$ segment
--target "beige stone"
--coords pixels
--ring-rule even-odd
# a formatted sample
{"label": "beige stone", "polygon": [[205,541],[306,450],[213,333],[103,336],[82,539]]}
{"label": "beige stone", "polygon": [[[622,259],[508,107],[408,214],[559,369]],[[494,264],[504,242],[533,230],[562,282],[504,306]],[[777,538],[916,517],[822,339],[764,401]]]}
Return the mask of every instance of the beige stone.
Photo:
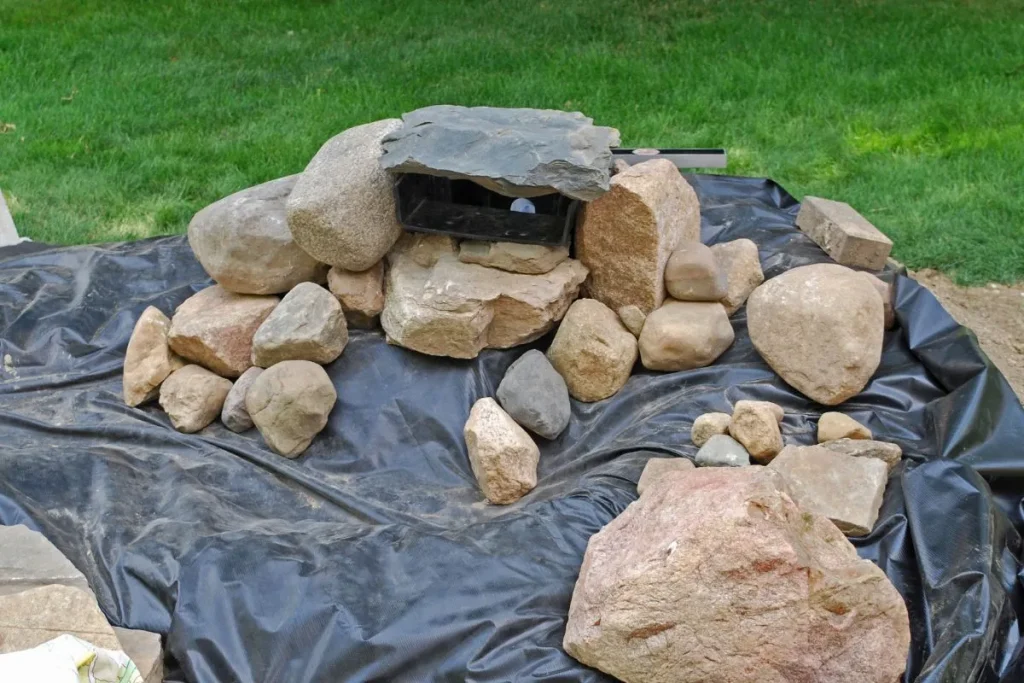
{"label": "beige stone", "polygon": [[859,557],[850,542],[824,517],[797,507],[772,469],[757,467],[705,468],[667,475],[650,485],[640,498],[589,540],[570,606],[563,647],[575,659],[628,683],[895,683],[904,670],[910,644],[909,614],[900,595],[879,567]]}
{"label": "beige stone", "polygon": [[858,536],[870,533],[877,519],[888,477],[888,468],[882,460],[865,457],[855,457],[835,452],[819,446],[786,446],[768,466],[784,476],[791,496],[801,509],[829,518],[844,534]]}
{"label": "beige stone", "polygon": [[341,305],[333,295],[321,286],[311,283],[301,283],[288,293],[274,310],[259,327],[253,337],[252,350],[252,361],[254,365],[265,368],[286,360],[306,360],[322,364],[331,363],[340,356],[348,342],[348,335],[346,321]]}
{"label": "beige stone", "polygon": [[876,276],[866,272],[860,271],[860,273],[878,292],[882,299],[884,308],[884,323],[885,329],[892,329],[896,324],[893,296],[893,287],[887,282]]}
{"label": "beige stone", "polygon": [[883,269],[892,247],[892,241],[849,205],[845,203],[811,196],[805,196],[796,220],[797,227],[805,233],[835,261],[842,265],[877,270]]}
{"label": "beige stone", "polygon": [[639,337],[642,331],[647,316],[636,305],[627,305],[619,308],[617,312],[620,319],[626,327],[635,337]]}
{"label": "beige stone", "polygon": [[820,416],[817,427],[817,443],[847,438],[852,439],[872,439],[872,434],[869,429],[852,418],[842,413],[834,412],[826,412]]}
{"label": "beige stone", "polygon": [[629,162],[622,158],[615,158],[613,162],[613,175],[623,172],[629,169],[631,165],[630,166]]}
{"label": "beige stone", "polygon": [[183,433],[194,433],[211,424],[220,414],[226,398],[232,387],[232,382],[209,371],[199,365],[187,365],[172,373],[161,385],[159,399],[160,406],[168,415],[174,428]]}
{"label": "beige stone", "polygon": [[275,452],[285,457],[294,458],[306,450],[314,438],[327,424],[329,415],[337,399],[337,393],[330,378],[321,365],[305,360],[288,360],[278,363],[264,371],[253,383],[246,395],[246,408],[252,420],[269,447]]}
{"label": "beige stone", "polygon": [[380,319],[389,342],[426,354],[459,358],[474,358],[485,348],[508,348],[535,340],[551,329],[564,315],[586,277],[587,270],[576,260],[566,260],[547,273],[539,275],[525,275],[460,262],[454,254],[441,250],[430,267],[425,267],[415,259],[425,254],[399,250],[390,257],[384,308]]}
{"label": "beige stone", "polygon": [[123,377],[123,394],[126,405],[134,407],[157,397],[160,385],[170,373],[184,365],[184,361],[170,350],[168,343],[169,319],[155,307],[149,306],[144,311],[135,325],[126,350]]}
{"label": "beige stone", "polygon": [[744,304],[749,296],[764,280],[757,245],[749,239],[740,239],[714,245],[710,247],[715,256],[720,268],[726,277],[726,295],[721,301],[730,316]]}
{"label": "beige stone", "polygon": [[683,301],[718,302],[727,295],[727,279],[711,249],[702,243],[694,241],[681,244],[669,257],[665,271],[665,284],[669,295],[675,299]]}
{"label": "beige stone", "polygon": [[384,264],[383,260],[368,270],[360,272],[352,272],[333,267],[328,274],[328,286],[331,292],[338,300],[344,312],[348,327],[367,329],[371,329],[377,325],[384,306]]}
{"label": "beige stone", "polygon": [[182,303],[174,313],[168,335],[168,342],[173,351],[188,360],[225,377],[236,378],[251,366],[252,340],[256,330],[270,314],[279,302],[278,297],[236,294],[215,285],[199,292]]}
{"label": "beige stone", "polygon": [[478,400],[473,406],[464,428],[464,433],[470,464],[482,492],[491,503],[504,505],[514,503],[537,485],[537,466],[539,459],[539,449],[526,431],[515,422],[492,398],[486,397]]}
{"label": "beige stone", "polygon": [[766,282],[754,291],[747,304],[748,331],[753,345],[762,357],[783,380],[813,400],[826,405],[837,405],[857,394],[865,387],[879,365],[884,334],[882,301],[872,286],[858,273],[842,266],[831,264],[819,264],[795,268]]}
{"label": "beige stone", "polygon": [[648,460],[637,483],[637,492],[638,496],[643,494],[652,484],[670,472],[684,471],[696,469],[694,463],[687,458],[681,457],[674,458],[652,458]]}
{"label": "beige stone", "polygon": [[619,391],[626,384],[638,355],[636,340],[611,309],[595,299],[582,299],[572,303],[547,352],[548,358],[554,367],[565,380],[571,395],[579,401],[594,402],[607,398]]}
{"label": "beige stone", "polygon": [[348,270],[359,272],[370,268],[380,261],[403,232],[397,220],[392,177],[380,167],[381,139],[401,126],[399,119],[387,119],[350,128],[326,142],[312,159],[299,178],[286,203],[288,224],[296,243],[316,260]]}
{"label": "beige stone", "polygon": [[564,246],[551,246],[505,242],[490,242],[467,240],[461,243],[459,249],[459,260],[465,263],[472,263],[516,273],[529,274],[540,274],[547,273],[569,257],[569,248]]}
{"label": "beige stone", "polygon": [[685,242],[697,242],[700,238],[700,208],[696,194],[672,162],[665,159],[656,159],[636,164],[612,177],[610,191],[586,205],[576,235],[577,257],[591,270],[587,288],[591,296],[615,310],[633,304],[647,314],[659,307],[665,298],[664,270],[670,254]]}
{"label": "beige stone", "polygon": [[264,369],[257,367],[252,367],[247,370],[235,381],[224,402],[221,412],[221,421],[229,430],[239,433],[249,430],[254,426],[245,405],[245,397],[252,384]]}
{"label": "beige stone", "polygon": [[902,449],[896,444],[866,439],[852,439],[845,438],[836,440],[820,443],[821,447],[833,452],[855,457],[863,457],[874,458],[885,462],[890,472],[898,465],[902,458]]}
{"label": "beige stone", "polygon": [[714,362],[734,341],[734,331],[724,308],[720,303],[667,300],[662,306],[648,315],[638,341],[640,357],[644,367],[652,370],[667,371],[678,371],[704,367]]}
{"label": "beige stone", "polygon": [[52,584],[0,595],[0,655],[35,647],[66,633],[105,649],[120,650],[121,645],[91,592],[77,587]]}
{"label": "beige stone", "polygon": [[695,446],[700,447],[704,445],[712,436],[720,434],[728,434],[731,420],[731,415],[726,413],[715,412],[700,415],[694,422],[691,429],[691,441]]}
{"label": "beige stone", "polygon": [[288,227],[285,203],[299,176],[294,175],[258,185],[230,195],[199,211],[188,225],[188,242],[203,267],[218,284],[230,291],[246,294],[274,294],[286,292],[301,282],[309,281],[322,282],[327,272],[327,266],[318,262],[296,244]]}
{"label": "beige stone", "polygon": [[432,268],[442,256],[458,255],[458,244],[451,236],[425,233],[404,233],[387,255],[387,260],[390,265],[401,259],[408,259],[424,268]]}
{"label": "beige stone", "polygon": [[762,464],[770,462],[783,448],[783,442],[779,425],[783,410],[772,402],[741,400],[736,402],[729,424],[729,434],[744,446],[755,461]]}

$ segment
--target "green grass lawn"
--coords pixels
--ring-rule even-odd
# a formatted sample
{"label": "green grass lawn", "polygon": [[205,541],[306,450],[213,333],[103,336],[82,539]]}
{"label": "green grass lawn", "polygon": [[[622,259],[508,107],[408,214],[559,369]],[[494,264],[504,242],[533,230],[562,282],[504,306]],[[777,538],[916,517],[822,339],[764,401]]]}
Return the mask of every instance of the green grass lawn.
{"label": "green grass lawn", "polygon": [[896,241],[894,255],[912,267],[939,267],[963,283],[1024,280],[1024,2],[1014,0],[944,2],[752,0],[691,2],[584,0],[441,2],[435,0],[160,2],[104,0],[0,0],[0,182],[21,232],[37,240],[71,243],[132,239],[183,231],[194,211],[222,196],[257,182],[300,171],[325,139],[349,126],[435,103],[576,109],[622,130],[624,145],[724,146],[730,153],[729,173],[772,177],[796,195],[815,194],[848,201]]}

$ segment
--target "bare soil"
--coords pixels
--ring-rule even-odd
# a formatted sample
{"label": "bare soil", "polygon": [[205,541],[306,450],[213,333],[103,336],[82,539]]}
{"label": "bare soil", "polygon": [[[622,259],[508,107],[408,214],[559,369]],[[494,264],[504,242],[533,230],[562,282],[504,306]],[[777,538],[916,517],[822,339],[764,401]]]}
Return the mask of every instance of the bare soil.
{"label": "bare soil", "polygon": [[977,336],[982,348],[1008,380],[1019,398],[1024,402],[1024,282],[1011,286],[994,284],[977,287],[959,287],[943,274],[933,270],[926,269],[910,273],[915,279],[926,286],[935,294],[946,309],[959,323],[971,329]]}

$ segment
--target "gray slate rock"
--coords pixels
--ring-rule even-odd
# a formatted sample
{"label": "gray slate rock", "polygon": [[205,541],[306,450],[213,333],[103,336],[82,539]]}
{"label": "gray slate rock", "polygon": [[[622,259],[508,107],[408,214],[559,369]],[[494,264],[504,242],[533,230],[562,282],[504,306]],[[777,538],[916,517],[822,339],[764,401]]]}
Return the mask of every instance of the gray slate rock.
{"label": "gray slate rock", "polygon": [[289,360],[307,360],[322,364],[330,363],[340,356],[348,341],[347,325],[341,304],[329,291],[314,283],[301,283],[289,292],[255,332],[252,343],[252,364],[266,369],[278,362]]}
{"label": "gray slate rock", "polygon": [[700,467],[736,467],[747,466],[751,464],[749,455],[745,448],[737,441],[731,437],[723,434],[718,434],[711,437],[700,449],[696,455],[695,460],[696,465]]}
{"label": "gray slate rock", "polygon": [[249,388],[259,375],[263,372],[262,368],[252,367],[247,370],[236,380],[228,394],[221,412],[221,422],[230,430],[239,434],[252,428],[254,424],[246,409],[245,398]]}
{"label": "gray slate rock", "polygon": [[547,439],[554,439],[565,429],[570,420],[571,410],[567,385],[542,352],[530,349],[509,367],[497,390],[497,397],[503,409],[521,426]]}
{"label": "gray slate rock", "polygon": [[611,148],[620,144],[619,132],[614,128],[594,126],[592,119],[580,113],[521,108],[467,107],[437,104],[402,115],[403,127],[383,137],[381,167],[392,172],[417,173],[474,181],[492,190],[511,197],[530,197],[558,192],[577,199],[591,201],[608,191],[612,164]]}

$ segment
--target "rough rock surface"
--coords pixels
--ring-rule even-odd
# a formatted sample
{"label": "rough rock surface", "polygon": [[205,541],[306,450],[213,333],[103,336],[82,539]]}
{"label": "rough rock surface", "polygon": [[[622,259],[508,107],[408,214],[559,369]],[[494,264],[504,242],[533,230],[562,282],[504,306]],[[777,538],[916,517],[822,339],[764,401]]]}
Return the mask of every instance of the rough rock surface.
{"label": "rough rock surface", "polygon": [[647,315],[635,305],[628,305],[618,308],[617,313],[620,319],[626,327],[634,336],[639,337],[642,331]]}
{"label": "rough rock surface", "polygon": [[464,430],[470,464],[481,490],[489,501],[496,504],[511,504],[536,487],[539,450],[525,430],[521,427],[491,398],[486,397],[477,401],[472,408]]}
{"label": "rough rock surface", "polygon": [[652,458],[648,460],[637,483],[637,495],[641,495],[652,486],[655,482],[671,472],[692,470],[696,467],[691,460],[681,457],[674,458]]}
{"label": "rough rock surface", "polygon": [[187,365],[172,373],[160,387],[159,404],[168,415],[174,428],[183,433],[194,433],[211,424],[220,414],[225,400],[232,387],[232,382],[198,365]]}
{"label": "rough rock surface", "polygon": [[328,287],[340,303],[349,327],[365,329],[371,329],[376,326],[384,306],[384,260],[364,272],[354,272],[332,267],[328,274]]}
{"label": "rough rock surface", "polygon": [[885,329],[892,329],[896,323],[893,297],[894,295],[894,289],[889,283],[876,276],[866,272],[860,271],[861,276],[865,278],[878,292],[882,299],[884,308],[884,323]]}
{"label": "rough rock surface", "polygon": [[[553,327],[576,297],[588,271],[576,260],[566,260],[547,273],[539,275],[523,275],[461,262],[455,255],[442,248],[433,253],[425,248],[396,250],[390,257],[384,308],[380,319],[389,342],[426,354],[459,358],[475,358],[483,348],[507,348],[535,340]],[[425,267],[420,263],[430,263],[430,255],[434,265]]]}
{"label": "rough rock surface", "polygon": [[817,427],[817,443],[847,438],[852,439],[872,439],[872,432],[866,427],[852,418],[842,413],[836,412],[824,412],[819,419]]}
{"label": "rough rock surface", "polygon": [[454,238],[444,235],[421,233],[404,233],[388,254],[387,260],[390,265],[402,258],[406,258],[424,268],[432,268],[442,256],[458,255],[458,244]]}
{"label": "rough rock surface", "polygon": [[724,271],[720,267],[713,251],[707,246],[697,241],[684,243],[671,253],[665,268],[665,280],[666,288],[670,296],[680,301],[698,301],[717,302],[724,298],[727,293],[727,279]]}
{"label": "rough rock surface", "polygon": [[700,208],[696,194],[672,162],[665,159],[655,159],[637,164],[613,177],[610,192],[585,206],[576,234],[577,257],[590,269],[589,295],[616,310],[623,306],[635,305],[647,314],[659,307],[665,298],[665,267],[671,253],[686,242],[697,242],[700,238]]}
{"label": "rough rock surface", "polygon": [[720,303],[667,300],[660,308],[648,315],[638,340],[640,356],[644,367],[652,370],[677,371],[704,367],[714,362],[734,341],[734,331],[724,308]]}
{"label": "rough rock surface", "polygon": [[636,340],[610,308],[593,299],[582,299],[572,303],[548,350],[547,355],[553,366],[565,380],[570,394],[579,401],[594,402],[607,398],[621,389],[628,379],[638,354]]}
{"label": "rough rock surface", "polygon": [[828,441],[820,444],[821,447],[833,452],[856,457],[874,458],[885,462],[890,472],[902,460],[902,449],[896,444],[866,439],[839,439],[832,441]]}
{"label": "rough rock surface", "polygon": [[784,413],[780,407],[770,402],[760,401],[740,400],[735,404],[729,427],[729,434],[744,446],[754,460],[762,464],[770,462],[784,447],[779,424]]}
{"label": "rough rock surface", "polygon": [[466,240],[459,245],[459,260],[465,263],[472,263],[516,273],[531,274],[540,274],[547,273],[570,256],[567,246],[551,246],[505,242],[490,242]]}
{"label": "rough rock surface", "polygon": [[855,457],[835,452],[819,446],[787,446],[768,466],[784,476],[791,497],[803,510],[827,517],[846,535],[857,536],[870,533],[877,519],[888,477],[888,468],[882,460],[866,457]]}
{"label": "rough rock surface", "polygon": [[168,339],[171,349],[182,357],[201,365],[224,377],[236,378],[251,366],[252,340],[255,332],[280,301],[277,297],[235,294],[215,285],[199,292],[188,299],[177,308],[171,321]]}
{"label": "rough rock surface", "polygon": [[257,367],[252,367],[247,370],[235,381],[224,402],[221,413],[221,421],[229,430],[239,433],[249,430],[254,426],[245,405],[245,397],[252,384],[264,369]]}
{"label": "rough rock surface", "polygon": [[750,465],[750,457],[744,446],[728,435],[717,434],[710,437],[708,441],[700,448],[695,457],[695,464],[700,467],[737,467]]}
{"label": "rough rock surface", "polygon": [[826,518],[797,507],[769,468],[704,468],[663,477],[590,540],[572,598],[563,646],[572,657],[628,683],[894,683],[904,670],[910,643],[908,612],[902,598],[878,566],[857,556],[856,550]]}
{"label": "rough rock surface", "polygon": [[805,196],[795,222],[797,227],[805,233],[834,260],[841,265],[878,270],[883,269],[892,247],[892,241],[849,205],[845,203],[811,196]]}
{"label": "rough rock surface", "polygon": [[318,261],[356,272],[368,269],[380,261],[403,232],[397,220],[391,175],[380,168],[381,138],[402,125],[398,119],[387,119],[348,129],[326,142],[304,170],[287,200],[286,208],[289,228],[299,246]]}
{"label": "rough rock surface", "polygon": [[304,360],[290,360],[281,362],[264,371],[253,383],[246,395],[246,408],[255,425],[270,448],[280,455],[290,458],[298,457],[309,446],[315,436],[326,426],[329,415],[337,399],[337,393],[326,371],[319,364]]}
{"label": "rough rock surface", "polygon": [[247,294],[274,294],[286,292],[302,281],[323,281],[328,266],[318,262],[296,244],[288,227],[285,203],[299,176],[294,175],[258,185],[228,196],[199,211],[188,225],[188,242],[205,271],[220,285],[231,292]]}
{"label": "rough rock surface", "polygon": [[306,360],[323,364],[330,363],[340,356],[348,341],[346,321],[341,305],[333,295],[321,286],[311,283],[302,283],[289,292],[257,330],[253,338],[252,351],[252,363],[264,369],[284,360]]}
{"label": "rough rock surface", "polygon": [[134,407],[157,397],[160,385],[170,373],[184,365],[184,361],[170,350],[168,343],[168,335],[171,320],[154,306],[149,306],[144,311],[135,325],[126,350],[123,374],[123,394],[126,405]]}
{"label": "rough rock surface", "polygon": [[694,422],[691,429],[691,440],[693,444],[699,448],[705,444],[711,437],[717,434],[728,434],[728,429],[731,419],[731,415],[726,413],[715,412],[700,415]]}
{"label": "rough rock surface", "polygon": [[578,112],[516,108],[472,107],[437,105],[422,108],[403,115],[401,128],[388,133],[383,142],[384,154],[379,163],[391,172],[419,173],[472,180],[496,192],[513,197],[530,197],[558,192],[577,199],[594,200],[608,190],[612,161],[611,148],[619,145],[619,132],[613,128],[594,126],[593,120]]}
{"label": "rough rock surface", "polygon": [[726,278],[726,294],[721,302],[726,308],[730,316],[745,303],[750,293],[763,283],[764,278],[760,263],[757,245],[749,239],[740,239],[714,245],[710,247],[715,256],[719,266]]}
{"label": "rough rock surface", "polygon": [[859,393],[867,384],[880,362],[884,332],[883,305],[874,288],[858,273],[842,266],[831,264],[815,264],[789,270],[758,287],[750,297],[747,306],[748,329],[752,343],[763,358],[783,380],[815,401],[827,405],[836,405]]}
{"label": "rough rock surface", "polygon": [[571,416],[571,406],[566,383],[542,352],[534,349],[526,352],[509,366],[496,392],[497,398],[503,409],[521,426],[547,439],[554,439],[567,427]]}

